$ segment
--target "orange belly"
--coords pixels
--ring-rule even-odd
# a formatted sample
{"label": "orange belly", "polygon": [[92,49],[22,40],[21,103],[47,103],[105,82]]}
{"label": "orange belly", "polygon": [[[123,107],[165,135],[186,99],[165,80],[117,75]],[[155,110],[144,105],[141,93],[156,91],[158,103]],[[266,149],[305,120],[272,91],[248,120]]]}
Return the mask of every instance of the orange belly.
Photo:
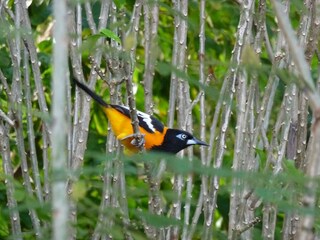
{"label": "orange belly", "polygon": [[[113,132],[118,140],[125,139],[120,142],[129,150],[129,151],[135,153],[139,151],[137,147],[131,144],[131,142],[135,137],[128,137],[134,133],[130,118],[129,118],[117,110],[111,107],[107,107],[102,109],[106,114],[111,126]],[[145,150],[150,150],[154,146],[158,146],[162,144],[167,128],[165,127],[162,133],[158,131],[156,131],[153,133],[148,132],[139,126],[140,134],[144,134],[145,146]]]}

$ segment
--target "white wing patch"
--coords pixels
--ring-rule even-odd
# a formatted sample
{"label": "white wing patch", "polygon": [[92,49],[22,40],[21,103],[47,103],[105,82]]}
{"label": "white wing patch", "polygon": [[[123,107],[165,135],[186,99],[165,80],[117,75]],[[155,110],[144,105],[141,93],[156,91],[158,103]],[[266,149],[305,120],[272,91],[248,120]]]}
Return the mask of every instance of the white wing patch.
{"label": "white wing patch", "polygon": [[[144,127],[148,132],[153,131],[151,132],[156,132],[157,129],[155,128],[157,127],[161,129],[163,128],[162,124],[159,122],[160,123],[155,122],[155,119],[151,119],[153,118],[148,114],[145,113],[138,110],[137,111],[137,115],[139,119],[139,125]],[[128,112],[128,116],[130,117],[129,113],[130,111],[129,107],[125,106],[119,106],[122,108],[127,110]],[[156,126],[153,124],[156,124],[160,126]],[[143,124],[141,121],[141,119],[144,122]],[[145,128],[147,127],[148,129]]]}
{"label": "white wing patch", "polygon": [[152,125],[152,120],[151,116],[143,112],[139,111],[137,111],[137,115],[140,117],[141,117],[148,127],[148,128],[154,132],[156,131],[156,130],[153,124]]}

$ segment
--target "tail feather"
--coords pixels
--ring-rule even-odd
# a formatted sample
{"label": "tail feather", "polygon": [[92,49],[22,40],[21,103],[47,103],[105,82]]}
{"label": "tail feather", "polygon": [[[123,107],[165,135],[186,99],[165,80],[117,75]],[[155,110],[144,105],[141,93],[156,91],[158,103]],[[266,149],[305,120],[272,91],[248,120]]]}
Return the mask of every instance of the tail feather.
{"label": "tail feather", "polygon": [[93,98],[96,102],[105,107],[109,107],[110,105],[107,103],[99,96],[85,85],[77,80],[78,79],[73,79],[77,86],[80,88]]}

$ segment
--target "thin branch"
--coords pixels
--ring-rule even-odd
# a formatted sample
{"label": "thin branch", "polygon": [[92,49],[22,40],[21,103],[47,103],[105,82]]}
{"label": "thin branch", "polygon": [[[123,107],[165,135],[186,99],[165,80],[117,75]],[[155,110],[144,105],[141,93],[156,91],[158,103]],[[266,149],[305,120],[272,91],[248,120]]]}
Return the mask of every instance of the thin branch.
{"label": "thin branch", "polygon": [[[224,80],[226,82],[226,91],[228,91],[224,96],[223,100],[224,108],[222,114],[220,135],[219,136],[219,141],[217,146],[216,153],[214,160],[214,168],[218,169],[222,166],[223,156],[225,151],[226,135],[227,130],[231,114],[231,108],[233,96],[235,92],[235,84],[237,77],[238,71],[238,67],[236,67],[240,65],[242,51],[245,44],[248,39],[246,38],[251,25],[250,24],[252,21],[252,7],[254,6],[253,1],[248,1],[241,7],[241,12],[236,39],[236,45],[234,48],[232,57],[231,62],[231,66]],[[211,178],[211,185],[209,191],[209,201],[205,202],[205,229],[203,235],[205,239],[210,239],[212,235],[213,216],[216,208],[217,194],[219,187],[219,177],[215,176]]]}
{"label": "thin branch", "polygon": [[2,121],[0,121],[0,150],[2,158],[2,165],[5,176],[6,193],[7,201],[7,205],[9,209],[10,218],[12,234],[14,238],[18,240],[22,240],[22,234],[20,220],[20,214],[19,214],[17,202],[15,198],[15,191],[16,193],[14,182],[13,183],[14,175],[12,163],[12,160],[10,156],[10,148],[8,131],[8,127],[4,125]]}
{"label": "thin branch", "polygon": [[153,110],[153,81],[156,61],[158,53],[157,48],[157,37],[156,39],[158,29],[159,19],[159,7],[157,2],[153,3],[154,2],[145,2],[143,7],[144,11],[145,39],[145,67],[143,83],[144,88],[145,102],[144,107],[145,105],[145,110],[148,114],[152,114]]}
{"label": "thin branch", "polygon": [[24,65],[25,72],[24,70],[24,89],[27,108],[27,122],[28,132],[27,130],[28,136],[29,145],[30,147],[31,163],[36,194],[39,201],[41,203],[43,202],[42,189],[41,183],[40,180],[40,174],[38,166],[38,161],[36,153],[36,149],[35,138],[33,122],[32,115],[32,109],[30,84],[29,67],[29,58],[28,53],[25,48],[23,61]]}
{"label": "thin branch", "polygon": [[262,235],[264,239],[269,240],[273,240],[274,238],[275,225],[276,221],[277,213],[277,207],[273,204],[269,203],[265,203],[263,207],[263,220],[262,218],[263,224]]}
{"label": "thin branch", "polygon": [[66,1],[61,1],[55,0],[53,3],[53,13],[55,20],[55,25],[53,35],[56,42],[54,45],[53,54],[53,64],[54,68],[53,72],[52,85],[53,90],[52,111],[53,124],[52,129],[52,172],[53,170],[52,195],[53,221],[53,239],[58,240],[65,240],[69,238],[68,230],[69,205],[66,189],[67,185],[67,163],[66,134],[69,132],[67,128],[65,107],[66,103],[66,89],[68,61],[68,35],[65,20],[67,17],[67,6]]}
{"label": "thin branch", "polygon": [[320,109],[320,96],[316,89],[312,79],[308,64],[305,59],[304,53],[298,42],[294,32],[291,25],[289,18],[286,14],[282,14],[284,10],[284,6],[276,0],[271,0],[273,5],[279,22],[279,25],[284,34],[285,37],[288,44],[289,49],[298,72],[301,77],[299,84],[302,84],[302,86],[306,92],[310,100],[310,104],[314,111]]}
{"label": "thin branch", "polygon": [[[74,124],[73,133],[76,133],[76,136],[74,136],[73,147],[74,145],[73,152],[73,156],[71,165],[74,170],[78,169],[82,166],[83,162],[83,157],[86,146],[88,134],[88,127],[90,119],[90,102],[91,102],[90,98],[84,98],[84,100],[82,103],[81,112],[76,123],[74,119]],[[108,20],[108,16],[110,5],[110,0],[104,0],[100,11],[98,29],[99,31],[105,28]],[[93,69],[91,69],[88,82],[91,89],[95,85],[97,77],[97,72]],[[92,55],[95,63],[99,65],[101,61],[102,53],[99,49]],[[101,37],[97,42],[97,46],[101,45],[103,40]],[[82,68],[79,61],[76,65],[79,69],[83,69]],[[76,93],[76,103],[78,103],[80,97]],[[68,192],[72,192],[70,184]],[[84,80],[82,73],[80,80]],[[79,107],[77,110],[81,108]]]}
{"label": "thin branch", "polygon": [[[240,153],[245,150],[244,147],[244,141],[246,130],[246,125],[247,123],[245,118],[247,113],[246,108],[246,104],[248,100],[246,95],[247,89],[247,75],[244,70],[243,72],[239,73],[239,79],[237,95],[237,114],[236,133],[236,137],[234,151],[234,155],[232,169],[235,171],[239,171],[243,170],[244,166],[243,166],[245,159],[241,159],[243,155]],[[236,229],[240,228],[239,226],[242,222],[243,217],[239,212],[240,206],[242,202],[242,197],[243,181],[235,177],[232,181],[232,185],[233,187],[231,195],[229,214],[229,226],[228,239],[235,239]]]}
{"label": "thin branch", "polygon": [[308,12],[307,16],[309,20],[310,24],[308,34],[304,35],[307,37],[307,41],[305,51],[306,60],[309,64],[311,61],[312,57],[316,52],[317,48],[317,44],[319,40],[318,36],[320,35],[320,12],[319,7],[320,5],[319,0],[309,0],[311,1],[307,1]]}
{"label": "thin branch", "polygon": [[[194,233],[194,229],[198,222],[201,210],[202,203],[203,197],[203,190],[208,188],[202,185],[207,183],[207,176],[202,176],[202,182],[201,191],[199,195],[196,211],[194,213],[190,228],[190,203],[192,196],[191,187],[193,179],[192,175],[188,175],[187,186],[187,201],[184,208],[185,209],[184,226],[182,233],[182,239],[191,239]],[[199,57],[199,63],[200,61],[199,70],[199,81],[201,84],[205,84],[205,38],[206,40],[205,31],[205,18],[206,20],[205,11],[206,0],[200,0],[200,14],[199,19],[200,25],[199,42],[200,40]],[[200,136],[201,140],[205,141],[206,126],[205,95],[202,88],[195,100],[191,103],[190,108],[192,109],[195,104],[200,100],[200,113],[201,119]],[[205,148],[200,148],[201,159],[202,165],[206,165],[206,155]],[[209,75],[206,82],[213,77]]]}
{"label": "thin branch", "polygon": [[15,125],[14,119],[13,121],[9,116],[7,116],[0,108],[0,118],[1,118],[5,121],[12,127],[16,126]]}
{"label": "thin branch", "polygon": [[[23,36],[23,40],[26,47],[29,53],[32,70],[35,83],[37,91],[38,101],[40,110],[44,115],[48,115],[48,109],[45,98],[44,93],[42,82],[41,74],[39,64],[39,60],[37,54],[37,52],[34,41],[33,41],[31,24],[30,21],[28,11],[26,4],[26,2],[22,0],[19,0],[18,3],[20,7],[22,12],[21,12],[22,27],[26,29],[27,30],[25,34]],[[49,131],[49,127],[46,125],[49,123],[44,122],[44,125],[47,131]],[[49,134],[50,136],[50,131]]]}
{"label": "thin branch", "polygon": [[90,3],[91,2],[87,1],[85,3],[85,7],[86,17],[88,24],[92,34],[96,34],[97,32],[96,25],[93,18],[93,15]]}
{"label": "thin branch", "polygon": [[[14,81],[12,83],[12,99],[10,96],[9,100],[15,102],[11,102],[10,105],[11,110],[15,116],[17,124],[15,126],[16,135],[16,139],[19,157],[20,157],[22,173],[24,184],[27,193],[31,198],[33,195],[33,191],[31,183],[26,153],[25,148],[24,136],[23,132],[22,109],[22,105],[21,74],[20,68],[21,66],[21,37],[19,31],[16,31],[14,39],[9,38],[8,42],[10,50],[10,55],[12,60],[13,66],[13,77]],[[35,209],[29,208],[31,221],[35,232],[36,239],[42,238],[41,228],[39,219]],[[20,26],[21,18],[23,18],[24,13],[21,6],[17,2],[15,10],[15,25],[19,30]]]}
{"label": "thin branch", "polygon": [[48,151],[50,146],[48,133],[45,129],[43,125],[41,128],[41,130],[43,138],[42,151],[43,169],[44,181],[43,188],[44,194],[44,198],[45,202],[49,202],[50,199],[51,201],[51,192],[49,170],[50,172],[49,161],[49,155]]}
{"label": "thin branch", "polygon": [[[186,65],[185,60],[187,53],[187,39],[188,23],[186,19],[188,16],[188,0],[182,0],[177,2],[174,6],[174,10],[176,11],[175,18],[175,37],[174,48],[176,51],[177,56],[172,58],[177,62],[172,62],[173,67],[175,67],[178,71],[185,72],[186,70]],[[176,76],[174,72],[173,71],[171,81],[177,81],[176,85],[177,89],[177,93],[173,93],[176,95],[170,102],[177,100],[177,115],[178,127],[181,129],[186,129],[186,126],[184,121],[187,117],[188,121],[186,123],[192,123],[190,116],[187,110],[190,105],[191,100],[190,99],[189,86],[188,82],[181,78]],[[175,174],[173,181],[173,188],[176,194],[176,197],[172,204],[172,210],[171,215],[176,219],[180,220],[182,213],[182,191],[184,186],[183,177],[179,174]],[[174,226],[169,229],[167,236],[167,239],[175,239],[179,238],[179,227]],[[177,154],[181,158],[184,154],[184,150]],[[187,129],[189,132],[191,129]]]}
{"label": "thin branch", "polygon": [[244,227],[236,230],[236,235],[239,236],[243,233],[251,228],[252,228],[256,225],[261,222],[261,219],[259,217],[255,217],[257,218],[254,218],[251,222],[247,223]]}

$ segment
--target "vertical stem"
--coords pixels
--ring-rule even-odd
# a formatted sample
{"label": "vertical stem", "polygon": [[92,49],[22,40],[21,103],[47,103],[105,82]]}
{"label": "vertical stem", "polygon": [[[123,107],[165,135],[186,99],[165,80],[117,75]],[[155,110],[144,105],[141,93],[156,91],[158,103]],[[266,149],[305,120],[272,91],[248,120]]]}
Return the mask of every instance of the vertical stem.
{"label": "vertical stem", "polygon": [[[199,81],[202,86],[205,82],[205,38],[206,40],[205,31],[205,21],[206,17],[205,14],[205,10],[206,0],[200,0],[200,14],[199,18],[200,26],[199,39],[200,43],[199,54]],[[198,215],[199,211],[195,211],[192,220],[190,228],[190,216],[187,215],[187,210],[190,211],[190,205],[187,205],[188,201],[185,206],[185,224],[182,235],[182,239],[191,239],[193,235],[194,229],[193,227],[199,219]],[[201,123],[200,130],[200,136],[201,140],[205,141],[206,135],[206,122],[205,99],[205,95],[203,90],[201,88],[200,93],[200,125]],[[207,183],[208,177],[203,175],[201,178],[202,182],[196,210],[200,208],[203,204],[203,196],[207,190]],[[206,165],[206,149],[202,147],[200,148],[201,160],[202,165]],[[189,191],[189,185],[192,185],[193,178],[192,175],[189,175],[187,181],[187,194]],[[191,197],[192,197],[192,193],[189,193]]]}
{"label": "vertical stem", "polygon": [[33,122],[32,118],[32,114],[33,110],[32,109],[30,84],[29,73],[28,52],[24,48],[24,59],[23,57],[24,63],[24,89],[26,101],[27,109],[27,118],[28,132],[27,130],[28,135],[29,147],[30,145],[31,164],[33,173],[33,177],[35,185],[35,189],[37,197],[40,203],[43,203],[42,188],[40,180],[40,174],[38,166],[38,162],[36,152],[35,139]]}
{"label": "vertical stem", "polygon": [[[188,24],[187,20],[188,12],[188,0],[180,0],[175,3],[175,11],[177,12],[175,16],[175,33],[176,41],[173,43],[177,46],[174,46],[176,56],[177,57],[173,56],[174,60],[172,63],[173,67],[176,67],[177,71],[185,72],[185,62],[187,43],[187,36]],[[186,128],[185,123],[185,119],[188,118],[188,114],[187,110],[190,105],[190,99],[188,82],[176,76],[173,72],[171,81],[173,85],[176,77],[177,77],[176,84],[177,89],[176,96],[177,102],[178,124],[179,128],[184,129]],[[176,193],[176,198],[173,202],[172,207],[172,216],[179,220],[181,219],[182,201],[182,190],[184,185],[183,178],[180,174],[174,176],[173,188]],[[174,239],[178,239],[179,233],[179,227],[175,226],[170,229],[168,233],[167,238]],[[183,156],[184,152],[185,151],[181,151],[177,156]],[[170,99],[170,103],[173,104],[174,99]],[[169,127],[172,123],[172,119],[170,119]],[[168,117],[172,118],[173,115]]]}
{"label": "vertical stem", "polygon": [[[200,42],[199,57],[199,74],[200,78],[199,80],[200,84],[204,85],[205,83],[205,42],[206,38],[205,33],[205,6],[206,0],[200,0],[200,29],[199,38]],[[200,117],[201,115],[200,122],[200,136],[201,140],[205,141],[206,137],[206,122],[205,101],[205,95],[203,91],[204,90],[201,90],[203,94],[201,94],[200,101]],[[200,150],[202,164],[205,165],[206,163],[206,159],[205,150],[207,150],[203,147],[201,147]]]}
{"label": "vertical stem", "polygon": [[144,7],[144,12],[145,34],[145,69],[143,82],[144,84],[144,90],[145,110],[148,114],[152,114],[153,110],[152,111],[153,105],[153,85],[154,71],[157,57],[158,53],[157,44],[157,34],[159,19],[159,7],[157,2],[153,3],[154,2],[145,2]]}
{"label": "vertical stem", "polygon": [[[242,1],[241,12],[236,39],[236,45],[234,48],[229,71],[225,78],[226,86],[226,93],[224,96],[224,108],[222,114],[221,126],[219,140],[217,147],[216,154],[214,160],[214,168],[219,168],[221,167],[225,150],[226,136],[226,132],[228,127],[231,114],[231,107],[234,93],[236,92],[235,86],[236,80],[238,76],[238,67],[241,62],[241,55],[243,48],[249,39],[248,34],[250,30],[253,15],[252,14],[252,9],[254,5],[252,0]],[[212,235],[213,215],[216,208],[217,195],[219,187],[219,177],[215,176],[211,180],[211,185],[209,191],[210,200],[206,202],[205,211],[205,224],[204,239],[210,239]]]}
{"label": "vertical stem", "polygon": [[[16,139],[18,150],[19,155],[21,163],[22,174],[25,188],[28,196],[32,197],[33,195],[32,183],[31,185],[29,170],[24,139],[23,129],[22,112],[22,100],[21,77],[21,73],[20,69],[21,65],[21,36],[19,31],[16,31],[14,41],[11,39],[9,39],[10,51],[13,65],[13,69],[12,98],[9,98],[15,102],[11,102],[12,110],[16,118],[16,123],[15,127],[16,135]],[[35,233],[37,239],[42,238],[40,222],[37,214],[35,210],[29,207],[30,216]],[[15,17],[15,23],[18,29],[20,29],[20,24],[21,20],[24,16],[23,6],[18,1],[15,7],[16,12]]]}
{"label": "vertical stem", "polygon": [[66,1],[55,0],[53,3],[53,13],[55,21],[55,25],[53,34],[55,41],[53,52],[53,67],[52,90],[53,88],[52,113],[53,122],[52,131],[52,168],[53,172],[52,193],[53,221],[53,239],[58,240],[64,240],[68,239],[68,223],[69,207],[66,189],[67,170],[66,139],[66,134],[68,131],[66,121],[66,114],[65,110],[66,100],[66,87],[68,67],[68,36],[65,21],[67,17],[67,6]]}
{"label": "vertical stem", "polygon": [[49,165],[49,158],[48,149],[50,145],[49,144],[49,138],[48,133],[43,126],[42,129],[41,128],[43,138],[42,153],[43,165],[44,183],[43,187],[44,193],[44,198],[45,202],[48,202],[50,200],[51,196],[50,182]]}
{"label": "vertical stem", "polygon": [[[237,114],[236,133],[236,137],[234,151],[234,155],[232,169],[237,172],[238,171],[243,170],[243,164],[245,160],[241,158],[241,152],[244,151],[244,135],[246,132],[246,124],[245,120],[246,108],[247,96],[246,98],[247,86],[247,76],[243,73],[239,73],[239,79],[237,95]],[[229,214],[229,224],[228,239],[236,239],[235,235],[237,234],[236,230],[244,221],[241,216],[239,212],[242,199],[241,193],[243,189],[243,182],[239,179],[235,178],[231,180],[233,189],[232,188],[231,196]]]}
{"label": "vertical stem", "polygon": [[[171,76],[170,86],[169,99],[169,105],[167,117],[167,124],[169,128],[172,128],[174,123],[174,119],[176,107],[177,91],[177,83],[178,85],[176,73],[172,71]],[[180,20],[177,13],[176,15],[175,13],[174,22],[174,32],[173,43],[172,58],[171,62],[172,66],[177,66],[179,47],[178,40],[179,32]],[[174,7],[173,7],[175,11],[179,11],[180,7],[180,1],[173,1]]]}
{"label": "vertical stem", "polygon": [[[40,111],[45,115],[47,115],[49,111],[46,103],[42,81],[40,68],[39,66],[39,62],[40,62],[37,55],[37,50],[35,46],[35,43],[33,39],[32,30],[30,21],[28,11],[26,4],[26,1],[22,0],[18,0],[18,3],[20,7],[21,11],[21,17],[22,27],[27,30],[26,31],[22,31],[23,35],[23,40],[29,52],[30,59],[32,71],[37,91],[38,100]],[[43,123],[46,131],[48,131],[48,135],[50,136],[50,133],[48,123],[44,122]]]}
{"label": "vertical stem", "polygon": [[7,205],[9,209],[10,219],[13,238],[18,240],[22,240],[22,236],[19,211],[17,209],[17,202],[15,198],[15,188],[13,180],[14,178],[13,168],[12,164],[12,160],[10,156],[10,148],[8,130],[8,126],[4,125],[2,121],[0,121],[0,150],[2,158],[2,164],[5,176],[5,180],[7,200]]}

